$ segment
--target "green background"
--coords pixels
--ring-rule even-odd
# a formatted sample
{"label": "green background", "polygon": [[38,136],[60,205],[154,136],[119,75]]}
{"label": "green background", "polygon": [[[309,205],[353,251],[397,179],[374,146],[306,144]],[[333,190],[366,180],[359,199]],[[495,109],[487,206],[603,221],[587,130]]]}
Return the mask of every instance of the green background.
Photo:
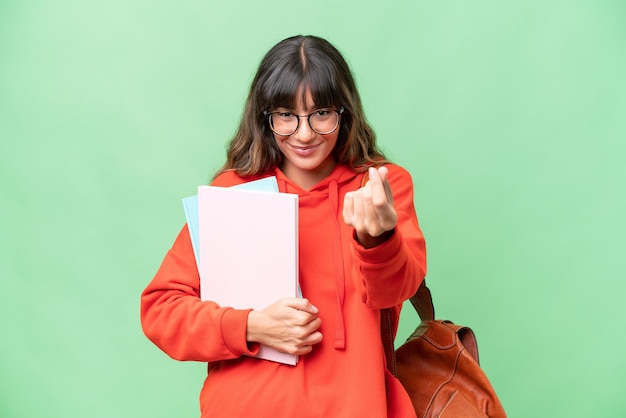
{"label": "green background", "polygon": [[[280,39],[296,34],[317,34],[328,38],[343,52],[353,68],[367,114],[389,156],[414,174],[416,207],[429,249],[429,280],[439,316],[474,328],[478,337],[482,364],[511,417],[626,417],[626,360],[624,356],[625,236],[626,4],[623,0],[439,1],[372,2],[352,0],[339,2],[177,1],[0,0],[0,417],[198,417],[198,396],[206,366],[172,361],[143,336],[139,322],[139,294],[152,277],[184,221],[181,199],[194,193],[224,161],[225,145],[236,127],[253,73],[263,54]],[[397,343],[405,339],[415,325],[415,314],[405,309]]]}

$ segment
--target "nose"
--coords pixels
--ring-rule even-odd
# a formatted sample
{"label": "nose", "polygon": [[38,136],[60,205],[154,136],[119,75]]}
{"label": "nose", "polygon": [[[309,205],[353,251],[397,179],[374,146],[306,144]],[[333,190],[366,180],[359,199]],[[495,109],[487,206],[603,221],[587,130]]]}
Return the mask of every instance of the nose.
{"label": "nose", "polygon": [[312,141],[315,137],[316,133],[311,127],[307,116],[297,116],[301,119],[297,130],[292,134],[294,138],[300,142],[308,142]]}

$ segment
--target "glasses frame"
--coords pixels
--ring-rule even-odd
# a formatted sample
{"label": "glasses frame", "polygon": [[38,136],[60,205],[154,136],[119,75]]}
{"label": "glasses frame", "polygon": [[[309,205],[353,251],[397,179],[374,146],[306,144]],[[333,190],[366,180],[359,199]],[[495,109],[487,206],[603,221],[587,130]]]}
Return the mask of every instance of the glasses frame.
{"label": "glasses frame", "polygon": [[[327,108],[321,108],[317,109],[310,113],[306,115],[299,115],[293,114],[297,119],[297,123],[295,129],[289,133],[286,134],[275,131],[271,118],[272,115],[276,113],[286,113],[276,111],[272,112],[268,111],[263,111],[263,113],[268,119],[268,123],[271,130],[276,134],[282,136],[289,136],[294,134],[299,128],[301,119],[306,117],[310,128],[315,132],[320,135],[326,135],[332,133],[337,130],[339,126],[341,118],[341,114],[343,114],[345,110],[341,105],[339,109]],[[314,114],[321,110],[327,110],[332,111],[337,113],[337,121],[335,126],[332,130],[324,132],[319,131],[314,128],[311,123],[311,118]]]}

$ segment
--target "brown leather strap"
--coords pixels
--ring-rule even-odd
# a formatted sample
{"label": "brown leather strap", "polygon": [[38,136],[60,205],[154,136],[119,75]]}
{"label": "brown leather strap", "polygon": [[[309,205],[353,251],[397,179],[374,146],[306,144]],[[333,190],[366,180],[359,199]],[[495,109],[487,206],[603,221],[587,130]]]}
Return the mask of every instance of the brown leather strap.
{"label": "brown leather strap", "polygon": [[435,320],[435,312],[433,303],[431,293],[424,280],[421,284],[416,293],[409,299],[422,321],[427,320]]}
{"label": "brown leather strap", "polygon": [[392,314],[390,309],[381,309],[381,337],[385,354],[387,369],[395,376],[397,376],[396,369],[395,349],[394,342],[395,339],[393,334],[392,319]]}
{"label": "brown leather strap", "polygon": [[[382,309],[380,320],[381,336],[388,370],[395,376],[397,376],[396,369],[394,337],[393,332],[392,315],[390,309]],[[426,286],[425,281],[422,282],[416,293],[409,299],[422,320],[434,320],[434,307],[430,291]]]}

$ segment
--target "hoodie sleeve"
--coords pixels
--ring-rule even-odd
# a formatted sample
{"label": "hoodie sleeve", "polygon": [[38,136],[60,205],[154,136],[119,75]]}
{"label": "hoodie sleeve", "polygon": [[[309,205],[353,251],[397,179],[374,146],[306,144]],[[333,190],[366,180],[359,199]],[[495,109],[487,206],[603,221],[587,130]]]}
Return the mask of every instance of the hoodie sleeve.
{"label": "hoodie sleeve", "polygon": [[[200,281],[187,224],[180,232],[153,279],[141,294],[141,325],[146,336],[163,351],[174,359],[209,362],[232,359],[245,355],[257,355],[260,344],[246,342],[248,316],[251,309],[242,310],[219,306],[214,302],[200,300]],[[228,187],[246,182],[233,171],[226,171],[215,178],[212,182],[213,186]]]}
{"label": "hoodie sleeve", "polygon": [[426,253],[424,237],[419,227],[413,201],[413,184],[410,174],[404,169],[395,165],[387,165],[389,170],[388,177],[394,198],[394,205],[398,218],[396,227],[392,236],[385,242],[379,246],[366,249],[353,238],[353,252],[355,259],[353,266],[358,288],[360,289],[363,302],[372,309],[381,309],[399,305],[414,295],[426,274]]}

